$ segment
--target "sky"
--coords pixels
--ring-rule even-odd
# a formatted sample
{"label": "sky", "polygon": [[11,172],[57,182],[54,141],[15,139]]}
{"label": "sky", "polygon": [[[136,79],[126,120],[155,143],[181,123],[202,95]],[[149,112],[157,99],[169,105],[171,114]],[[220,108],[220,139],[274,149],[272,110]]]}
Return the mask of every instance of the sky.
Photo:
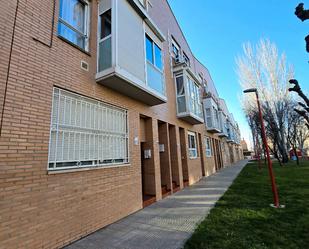
{"label": "sky", "polygon": [[242,93],[237,76],[235,59],[238,55],[242,55],[242,44],[248,42],[255,44],[262,38],[266,38],[277,45],[280,53],[284,52],[286,54],[288,63],[293,65],[295,73],[295,77],[300,83],[305,93],[309,93],[309,55],[306,51],[304,38],[309,34],[309,20],[302,22],[294,15],[295,7],[301,2],[305,3],[305,8],[309,9],[309,0],[226,0],[222,1],[206,0],[168,0],[193,53],[209,70],[220,96],[225,99],[230,112],[232,112],[240,127],[241,135],[248,143],[252,145],[250,131],[243,113],[239,99]]}

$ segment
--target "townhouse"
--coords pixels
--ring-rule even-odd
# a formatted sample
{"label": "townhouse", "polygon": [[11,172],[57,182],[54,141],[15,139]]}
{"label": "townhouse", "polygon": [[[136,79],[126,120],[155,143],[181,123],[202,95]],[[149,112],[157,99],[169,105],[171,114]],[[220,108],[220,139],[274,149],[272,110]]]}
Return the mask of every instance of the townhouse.
{"label": "townhouse", "polygon": [[239,129],[224,100],[220,98],[207,68],[195,58],[166,0],[12,0],[3,3],[0,10],[0,19],[2,34],[0,70],[0,209],[0,248],[59,248],[174,193],[227,166],[242,159]]}

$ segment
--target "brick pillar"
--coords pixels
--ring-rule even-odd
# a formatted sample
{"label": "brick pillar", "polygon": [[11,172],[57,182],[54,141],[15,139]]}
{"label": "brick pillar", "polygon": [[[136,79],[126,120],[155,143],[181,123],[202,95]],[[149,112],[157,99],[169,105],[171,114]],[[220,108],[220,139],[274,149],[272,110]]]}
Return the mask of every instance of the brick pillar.
{"label": "brick pillar", "polygon": [[177,153],[177,160],[179,176],[179,181],[180,189],[182,189],[184,187],[183,182],[183,174],[181,152],[181,144],[179,131],[179,127],[175,127],[175,142],[177,146],[175,154]]}
{"label": "brick pillar", "polygon": [[201,163],[201,173],[202,177],[206,175],[205,168],[205,160],[204,162],[205,154],[205,147],[204,147],[202,135],[199,132],[198,135],[198,139],[199,147],[198,145],[200,157]]}
{"label": "brick pillar", "polygon": [[159,145],[159,138],[158,127],[158,123],[157,119],[152,119],[152,145],[153,151],[152,149],[153,155],[152,154],[154,170],[155,179],[155,183],[156,199],[158,200],[162,199],[161,184],[161,175],[160,164]]}
{"label": "brick pillar", "polygon": [[164,146],[164,151],[160,152],[159,151],[160,157],[161,177],[161,184],[162,186],[166,185],[167,186],[167,190],[172,190],[172,177],[170,156],[169,139],[169,133],[168,124],[164,122],[165,123],[158,122],[159,141],[159,145],[160,144]]}
{"label": "brick pillar", "polygon": [[179,139],[179,135],[178,138],[178,142],[177,139],[177,134],[178,126],[177,128],[173,125],[169,125],[169,137],[170,157],[171,166],[172,178],[172,182],[175,182],[177,186],[181,187],[181,183],[183,186],[182,177],[180,178],[180,171],[182,176],[182,174],[180,166],[181,163],[180,158],[180,152]]}
{"label": "brick pillar", "polygon": [[181,164],[183,179],[183,181],[189,181],[189,173],[188,164],[189,166],[188,159],[188,149],[187,151],[188,146],[187,141],[188,143],[187,137],[187,133],[184,128],[179,128],[180,145],[181,155]]}

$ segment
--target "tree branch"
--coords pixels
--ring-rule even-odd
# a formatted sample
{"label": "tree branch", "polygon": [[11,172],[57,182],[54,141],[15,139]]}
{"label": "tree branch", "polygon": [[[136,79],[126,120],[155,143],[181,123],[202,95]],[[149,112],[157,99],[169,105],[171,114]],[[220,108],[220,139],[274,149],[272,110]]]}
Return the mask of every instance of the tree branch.
{"label": "tree branch", "polygon": [[295,15],[302,21],[306,21],[305,20],[309,19],[309,10],[305,10],[304,8],[304,4],[302,3],[301,3],[296,7],[295,11]]}
{"label": "tree branch", "polygon": [[308,124],[309,126],[309,118],[306,113],[306,111],[299,110],[295,108],[294,111],[298,113],[300,116],[304,117],[304,118],[307,122],[307,124],[306,124],[308,127],[309,128]]}
{"label": "tree branch", "polygon": [[292,91],[298,93],[298,94],[305,102],[308,107],[309,107],[309,99],[307,97],[302,91],[297,80],[296,79],[292,79],[288,81],[290,82],[289,83],[294,85],[294,87],[290,88],[289,89],[290,93]]}
{"label": "tree branch", "polygon": [[307,107],[304,103],[300,102],[297,103],[302,107],[309,113],[309,107]]}

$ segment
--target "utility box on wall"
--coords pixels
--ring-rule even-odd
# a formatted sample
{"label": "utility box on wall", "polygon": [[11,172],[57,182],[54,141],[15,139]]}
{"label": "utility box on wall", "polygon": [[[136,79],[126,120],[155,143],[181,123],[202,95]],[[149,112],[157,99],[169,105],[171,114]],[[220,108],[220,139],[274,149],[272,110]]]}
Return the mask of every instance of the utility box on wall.
{"label": "utility box on wall", "polygon": [[150,159],[151,157],[151,151],[149,148],[148,150],[144,150],[144,159]]}

